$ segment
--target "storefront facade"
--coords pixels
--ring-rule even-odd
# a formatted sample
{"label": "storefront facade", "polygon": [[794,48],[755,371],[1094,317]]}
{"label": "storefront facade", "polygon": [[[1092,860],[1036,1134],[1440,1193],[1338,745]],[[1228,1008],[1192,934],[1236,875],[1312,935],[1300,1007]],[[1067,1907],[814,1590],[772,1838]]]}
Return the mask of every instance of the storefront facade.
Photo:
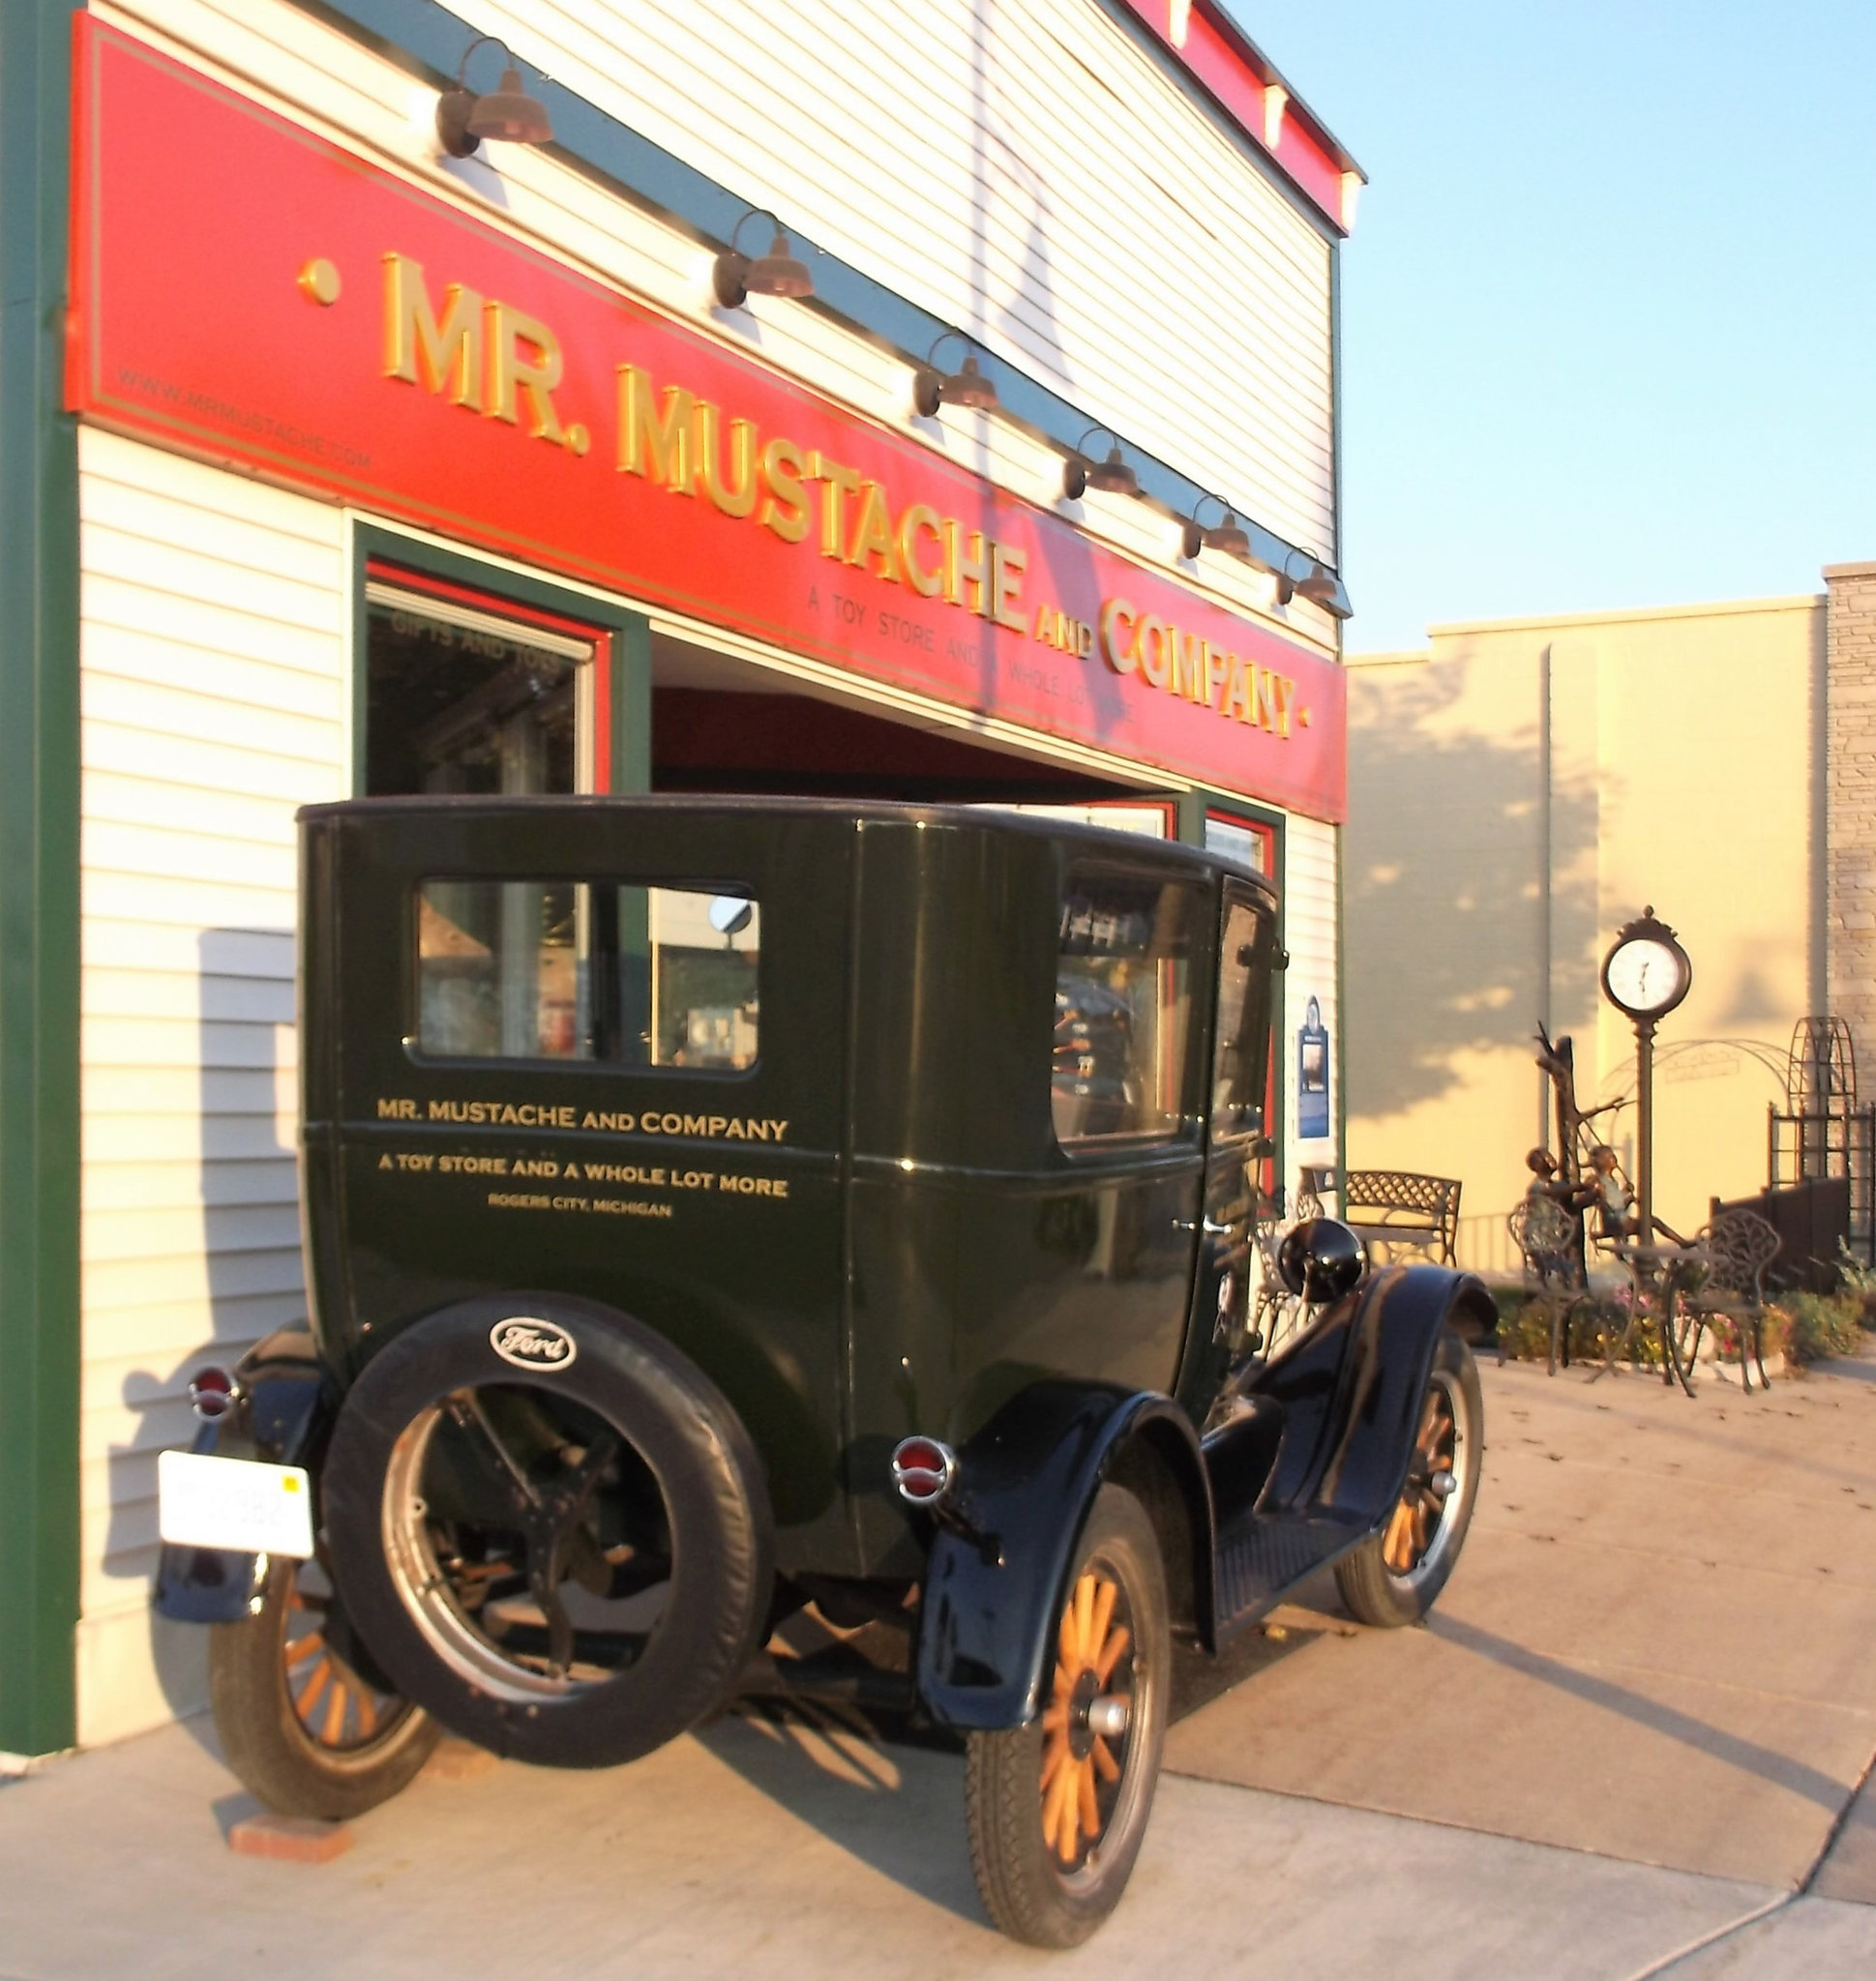
{"label": "storefront facade", "polygon": [[[325,7],[155,0],[130,7],[8,7],[8,74],[37,77],[37,124],[8,127],[9,186],[37,185],[37,228],[10,214],[7,386],[9,599],[35,602],[5,632],[6,879],[0,1256],[1,1749],[26,1753],[120,1736],[198,1701],[197,1645],[150,1620],[155,1453],[188,1437],[188,1375],[303,1312],[294,1157],[294,809],[348,792],[753,790],[1057,806],[1237,849],[1284,882],[1287,976],[1273,1183],[1337,1163],[1340,1109],[1338,833],[1345,794],[1335,409],[1335,262],[1358,179],[1256,50],[1206,7],[1088,0],[1009,9],[975,0],[907,26],[834,0],[771,20],[743,6]],[[485,33],[503,37],[556,135],[444,156],[436,97]],[[720,256],[775,231],[774,207],[814,293],[722,301]],[[1068,488],[1117,448],[1141,488]],[[990,408],[958,402],[967,353],[996,392]],[[469,85],[488,91],[504,54],[481,47]]]}

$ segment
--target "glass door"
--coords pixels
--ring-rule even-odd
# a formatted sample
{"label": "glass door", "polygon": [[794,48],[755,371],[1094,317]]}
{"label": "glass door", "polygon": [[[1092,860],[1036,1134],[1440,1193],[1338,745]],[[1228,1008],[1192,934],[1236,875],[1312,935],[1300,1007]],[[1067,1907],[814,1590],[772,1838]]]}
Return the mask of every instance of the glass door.
{"label": "glass door", "polygon": [[476,793],[514,795],[604,790],[610,648],[607,633],[418,573],[373,563],[368,567],[365,594],[365,794]]}

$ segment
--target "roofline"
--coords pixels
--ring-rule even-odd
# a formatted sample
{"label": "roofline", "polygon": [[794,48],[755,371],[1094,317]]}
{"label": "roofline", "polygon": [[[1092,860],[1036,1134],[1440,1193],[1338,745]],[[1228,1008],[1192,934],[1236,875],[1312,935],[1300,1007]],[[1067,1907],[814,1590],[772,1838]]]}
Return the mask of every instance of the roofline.
{"label": "roofline", "polygon": [[[1813,593],[1732,601],[1678,604],[1657,606],[1440,623],[1427,627],[1428,639],[1459,635],[1581,627],[1596,625],[1819,609],[1826,605],[1826,595]],[[1360,658],[1350,656],[1345,665],[1362,665]]]}
{"label": "roofline", "polygon": [[1096,0],[1109,9],[1131,16],[1183,74],[1192,88],[1261,153],[1332,230],[1345,236],[1353,230],[1356,192],[1368,176],[1353,156],[1218,0]]}
{"label": "roofline", "polygon": [[1266,82],[1275,82],[1286,90],[1289,100],[1287,114],[1298,116],[1344,170],[1355,172],[1365,184],[1369,179],[1365,169],[1269,58],[1218,0],[1194,0],[1195,9],[1212,18],[1226,37],[1245,51],[1251,65]]}

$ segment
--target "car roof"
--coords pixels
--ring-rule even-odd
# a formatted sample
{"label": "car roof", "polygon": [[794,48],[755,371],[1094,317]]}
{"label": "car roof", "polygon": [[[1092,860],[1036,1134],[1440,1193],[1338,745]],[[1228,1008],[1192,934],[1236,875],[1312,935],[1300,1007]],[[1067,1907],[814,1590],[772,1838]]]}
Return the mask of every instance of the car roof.
{"label": "car roof", "polygon": [[360,798],[301,807],[298,815],[303,821],[398,815],[427,811],[452,814],[531,813],[554,807],[571,813],[726,814],[775,817],[813,815],[852,823],[874,821],[1042,837],[1084,845],[1090,854],[1142,856],[1172,868],[1225,874],[1251,883],[1275,901],[1275,883],[1249,865],[1217,851],[1141,834],[997,806],[700,793],[626,795],[564,794],[507,796],[489,794],[408,795]]}

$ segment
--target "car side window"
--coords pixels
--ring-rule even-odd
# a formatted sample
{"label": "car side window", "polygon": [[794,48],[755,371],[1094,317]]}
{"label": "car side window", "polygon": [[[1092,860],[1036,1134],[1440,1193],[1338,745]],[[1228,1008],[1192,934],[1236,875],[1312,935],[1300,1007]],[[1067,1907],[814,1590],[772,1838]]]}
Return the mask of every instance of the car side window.
{"label": "car side window", "polygon": [[1268,913],[1246,900],[1231,899],[1227,902],[1221,945],[1218,1009],[1213,1072],[1212,1129],[1215,1138],[1230,1138],[1265,1132],[1272,999],[1273,925]]}
{"label": "car side window", "polygon": [[1200,887],[1078,867],[1069,871],[1061,902],[1052,1077],[1052,1104],[1057,1139],[1072,1149],[1122,1138],[1176,1138],[1193,1133],[1188,1060],[1193,995],[1193,972],[1208,893]]}
{"label": "car side window", "polygon": [[585,881],[438,878],[424,879],[417,894],[417,1044],[425,1056],[594,1062],[628,1067],[740,1072],[756,1064],[759,1048],[760,903],[741,894]]}

